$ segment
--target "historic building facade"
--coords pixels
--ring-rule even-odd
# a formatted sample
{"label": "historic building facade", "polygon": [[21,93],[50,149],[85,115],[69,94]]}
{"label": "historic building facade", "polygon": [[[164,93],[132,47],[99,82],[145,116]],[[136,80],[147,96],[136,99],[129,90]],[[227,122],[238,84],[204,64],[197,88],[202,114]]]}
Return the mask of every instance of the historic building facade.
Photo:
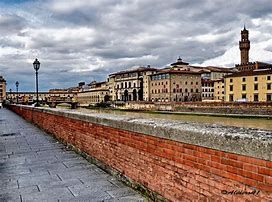
{"label": "historic building facade", "polygon": [[[218,100],[218,95],[215,94],[215,83],[216,81],[220,80],[226,75],[232,74],[232,73],[236,71],[232,68],[226,68],[209,66],[208,67],[204,67],[201,75],[202,79],[202,99],[203,101],[208,100]],[[216,92],[217,94],[218,92],[218,91]],[[216,95],[217,97],[217,98],[215,97]]]}
{"label": "historic building facade", "polygon": [[[66,101],[74,99],[76,99],[76,94],[72,92],[62,92],[58,91],[52,92],[52,91],[50,92],[39,92],[38,97],[40,102],[53,101],[61,101],[66,100]],[[17,102],[17,98],[18,96],[18,103],[23,104],[31,104],[35,102],[37,98],[37,96],[36,92],[18,92],[18,94],[15,92],[8,92],[7,95],[6,99],[14,103],[16,103]]]}
{"label": "historic building facade", "polygon": [[3,76],[0,76],[0,102],[3,102],[6,98],[6,81]]}
{"label": "historic building facade", "polygon": [[209,100],[214,100],[214,81],[212,80],[207,79],[203,79],[201,80],[202,92],[202,101]]}
{"label": "historic building facade", "polygon": [[98,82],[94,81],[87,85],[85,85],[83,86],[81,91],[77,93],[77,100],[81,107],[82,106],[95,105],[96,103],[107,102],[111,100],[108,82]]}
{"label": "historic building facade", "polygon": [[135,69],[125,71],[121,71],[116,73],[110,74],[108,80],[109,84],[110,94],[112,96],[112,100],[117,101],[148,101],[149,99],[149,75],[154,74],[157,70],[157,69],[149,67],[139,67]]}
{"label": "historic building facade", "polygon": [[180,102],[197,101],[201,101],[201,72],[185,70],[163,69],[165,70],[158,71],[157,73],[150,76],[150,101],[161,102]]}
{"label": "historic building facade", "polygon": [[215,80],[214,81],[214,100],[217,101],[224,101],[225,99],[225,89],[224,78],[219,79]]}
{"label": "historic building facade", "polygon": [[6,98],[6,81],[3,76],[0,76],[0,102],[3,102]]}
{"label": "historic building facade", "polygon": [[268,102],[272,101],[271,96],[272,98],[272,70],[270,69],[264,69],[262,70],[244,71],[235,73],[231,75],[227,75],[225,78],[225,90],[226,92],[225,97],[226,101],[230,102],[234,101],[249,102]]}

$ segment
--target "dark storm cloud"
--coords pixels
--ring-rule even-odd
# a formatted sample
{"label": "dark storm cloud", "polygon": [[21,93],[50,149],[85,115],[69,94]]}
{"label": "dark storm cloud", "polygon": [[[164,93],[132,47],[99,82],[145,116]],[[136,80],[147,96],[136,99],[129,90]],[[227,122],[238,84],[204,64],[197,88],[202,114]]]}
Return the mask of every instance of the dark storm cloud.
{"label": "dark storm cloud", "polygon": [[16,15],[1,15],[0,13],[0,33],[1,35],[5,35],[19,32],[21,30],[26,26],[26,22],[25,19]]}
{"label": "dark storm cloud", "polygon": [[228,1],[218,0],[171,0],[167,1],[141,0],[102,0],[98,1],[86,0],[47,0],[45,1],[31,1],[27,3],[0,9],[0,71],[12,84],[16,79],[21,80],[22,88],[34,90],[32,78],[33,70],[32,63],[35,57],[39,58],[41,62],[40,77],[42,90],[65,87],[76,85],[80,81],[105,80],[109,73],[130,68],[134,66],[143,66],[150,65],[156,67],[162,67],[173,62],[179,56],[192,64],[217,65],[233,65],[239,61],[238,42],[240,38],[240,32],[245,22],[250,31],[251,47],[251,59],[272,62],[272,56],[271,52],[272,42],[271,38],[272,20],[270,0],[249,1],[243,0],[232,0]]}

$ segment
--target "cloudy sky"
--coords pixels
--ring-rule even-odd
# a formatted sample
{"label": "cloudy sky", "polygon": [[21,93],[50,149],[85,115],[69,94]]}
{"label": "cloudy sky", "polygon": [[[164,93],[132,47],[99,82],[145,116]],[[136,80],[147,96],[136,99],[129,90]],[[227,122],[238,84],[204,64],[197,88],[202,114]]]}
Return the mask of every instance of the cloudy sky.
{"label": "cloudy sky", "polygon": [[240,38],[240,31],[245,23],[250,32],[251,47],[250,54],[250,61],[257,61],[272,62],[272,11],[271,0],[166,0],[33,0],[0,0],[0,74],[4,75],[8,83],[7,89],[15,90],[14,81],[18,80],[20,84],[19,89],[23,91],[31,91],[35,89],[33,63],[36,57],[41,61],[41,67],[39,72],[40,88],[44,92],[51,88],[58,88],[74,86],[80,81],[89,82],[93,80],[101,81],[106,79],[109,73],[137,66],[150,65],[154,67],[163,67],[173,62],[180,56],[190,64],[201,65],[225,66],[230,67],[239,62],[239,53],[238,42]]}

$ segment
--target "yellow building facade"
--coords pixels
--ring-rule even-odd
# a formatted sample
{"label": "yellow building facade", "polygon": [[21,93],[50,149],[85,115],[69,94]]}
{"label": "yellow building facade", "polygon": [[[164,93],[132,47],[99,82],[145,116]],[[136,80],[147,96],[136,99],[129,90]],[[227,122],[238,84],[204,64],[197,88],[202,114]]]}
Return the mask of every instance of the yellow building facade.
{"label": "yellow building facade", "polygon": [[272,101],[272,70],[270,69],[259,69],[259,70],[239,72],[229,75],[225,77],[225,101],[230,102],[234,101],[249,102],[268,102]]}
{"label": "yellow building facade", "polygon": [[214,80],[214,100],[217,101],[224,101],[225,99],[225,88],[224,79],[222,78],[223,79]]}

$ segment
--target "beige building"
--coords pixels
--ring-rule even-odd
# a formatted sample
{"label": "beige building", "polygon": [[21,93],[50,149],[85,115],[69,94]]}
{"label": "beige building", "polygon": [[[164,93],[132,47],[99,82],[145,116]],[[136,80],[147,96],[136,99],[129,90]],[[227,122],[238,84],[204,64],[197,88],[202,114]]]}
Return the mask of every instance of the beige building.
{"label": "beige building", "polygon": [[3,76],[0,76],[0,102],[3,102],[6,98],[6,81]]}
{"label": "beige building", "polygon": [[148,101],[150,96],[149,93],[149,75],[154,74],[157,70],[157,69],[149,67],[139,67],[135,69],[125,71],[121,71],[116,73],[110,74],[108,79],[109,83],[110,95],[112,96],[112,100],[115,101]]}
{"label": "beige building", "polygon": [[272,70],[270,69],[257,69],[259,70],[237,72],[231,75],[226,76],[225,79],[225,89],[226,93],[225,96],[225,100],[229,102],[234,101],[239,101],[244,102],[242,101],[255,102],[265,102],[272,101],[271,97],[272,95]]}
{"label": "beige building", "polygon": [[201,72],[199,71],[185,70],[163,69],[154,74],[150,76],[150,101],[161,102],[169,102],[173,101],[176,102],[197,101],[201,101]]}
{"label": "beige building", "polygon": [[216,80],[214,80],[214,100],[217,101],[224,101],[225,99],[225,91],[224,78]]}
{"label": "beige building", "polygon": [[98,103],[105,102],[107,102],[111,100],[109,89],[109,86],[107,82],[98,82],[94,81],[87,85],[83,86],[81,91],[77,93],[77,101],[79,102],[80,106],[85,106],[94,105]]}

